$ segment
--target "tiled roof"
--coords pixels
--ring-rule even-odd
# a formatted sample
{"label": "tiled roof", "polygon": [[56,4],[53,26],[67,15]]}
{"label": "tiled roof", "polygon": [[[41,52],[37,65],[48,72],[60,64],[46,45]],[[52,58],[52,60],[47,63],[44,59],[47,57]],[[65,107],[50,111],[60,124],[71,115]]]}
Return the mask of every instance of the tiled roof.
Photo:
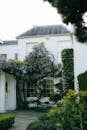
{"label": "tiled roof", "polygon": [[56,34],[62,34],[69,33],[69,31],[65,26],[61,25],[49,25],[47,26],[38,26],[34,27],[27,31],[23,33],[16,38],[18,38],[30,36],[43,35]]}
{"label": "tiled roof", "polygon": [[16,40],[8,40],[6,41],[2,41],[4,42],[0,44],[1,45],[14,45],[18,44],[18,41]]}

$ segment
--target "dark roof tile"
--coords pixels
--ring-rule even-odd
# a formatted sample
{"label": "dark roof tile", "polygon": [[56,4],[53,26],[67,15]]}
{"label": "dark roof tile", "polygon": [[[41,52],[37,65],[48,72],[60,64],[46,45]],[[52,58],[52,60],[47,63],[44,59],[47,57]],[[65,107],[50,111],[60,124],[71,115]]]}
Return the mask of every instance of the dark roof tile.
{"label": "dark roof tile", "polygon": [[2,41],[4,42],[0,44],[1,45],[14,45],[18,44],[18,41],[16,40],[5,40],[7,41]]}
{"label": "dark roof tile", "polygon": [[43,35],[56,34],[62,34],[69,33],[69,31],[65,26],[61,25],[49,25],[47,26],[38,26],[34,27],[27,31],[23,33],[16,38],[19,38],[29,36]]}

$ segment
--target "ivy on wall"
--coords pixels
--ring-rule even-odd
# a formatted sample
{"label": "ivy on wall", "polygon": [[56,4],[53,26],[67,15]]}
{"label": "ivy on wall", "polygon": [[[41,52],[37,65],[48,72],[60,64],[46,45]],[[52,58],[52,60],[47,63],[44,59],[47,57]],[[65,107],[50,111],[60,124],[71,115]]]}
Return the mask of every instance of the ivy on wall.
{"label": "ivy on wall", "polygon": [[74,67],[73,54],[73,49],[64,49],[62,52],[62,71],[63,85],[64,91],[68,90],[69,89],[74,89]]}

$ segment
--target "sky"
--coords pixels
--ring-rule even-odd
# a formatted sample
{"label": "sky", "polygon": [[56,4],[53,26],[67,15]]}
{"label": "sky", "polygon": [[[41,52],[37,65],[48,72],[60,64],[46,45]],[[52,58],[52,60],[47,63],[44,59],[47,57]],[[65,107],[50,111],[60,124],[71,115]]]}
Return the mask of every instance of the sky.
{"label": "sky", "polygon": [[10,40],[14,39],[20,34],[26,31],[34,26],[45,25],[53,25],[60,24],[62,23],[60,15],[58,14],[56,9],[51,6],[48,2],[44,2],[43,0],[0,0],[0,39],[3,40]]}

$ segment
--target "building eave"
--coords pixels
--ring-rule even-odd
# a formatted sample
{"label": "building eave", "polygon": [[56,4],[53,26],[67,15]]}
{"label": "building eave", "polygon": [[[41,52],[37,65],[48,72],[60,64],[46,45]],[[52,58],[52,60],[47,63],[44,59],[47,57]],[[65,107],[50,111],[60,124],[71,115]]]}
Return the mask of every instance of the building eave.
{"label": "building eave", "polygon": [[18,39],[23,39],[32,38],[45,37],[52,37],[56,36],[54,37],[59,36],[68,36],[72,34],[70,33],[66,33],[62,34],[54,34],[44,35],[40,35],[28,36],[20,36],[15,38]]}

